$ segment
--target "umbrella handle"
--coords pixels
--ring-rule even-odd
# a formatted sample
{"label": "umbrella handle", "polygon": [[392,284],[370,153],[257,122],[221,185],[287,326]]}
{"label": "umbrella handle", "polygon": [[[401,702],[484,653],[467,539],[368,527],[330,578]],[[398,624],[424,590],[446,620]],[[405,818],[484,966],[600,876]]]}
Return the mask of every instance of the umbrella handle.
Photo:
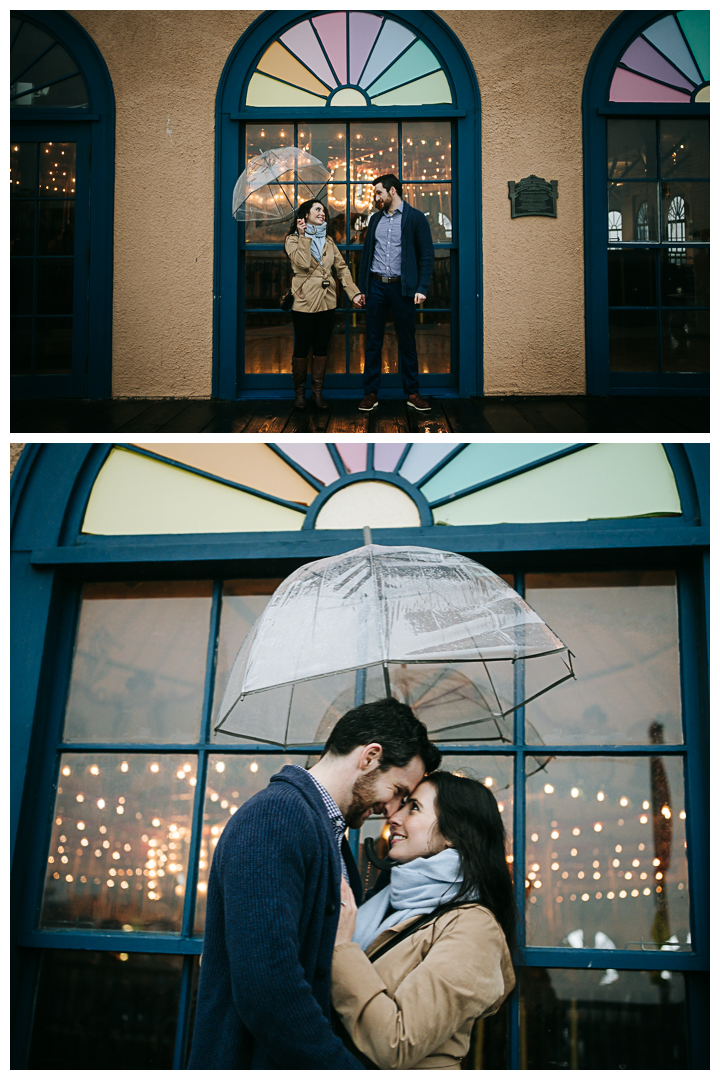
{"label": "umbrella handle", "polygon": [[392,869],[397,864],[392,860],[379,858],[374,849],[374,839],[368,836],[364,841],[363,847],[365,855],[369,862],[378,870]]}

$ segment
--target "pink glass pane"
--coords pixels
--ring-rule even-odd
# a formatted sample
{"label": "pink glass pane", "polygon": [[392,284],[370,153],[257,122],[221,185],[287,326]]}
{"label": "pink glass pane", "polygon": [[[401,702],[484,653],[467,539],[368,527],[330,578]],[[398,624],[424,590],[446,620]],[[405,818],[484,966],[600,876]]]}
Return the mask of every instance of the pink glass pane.
{"label": "pink glass pane", "polygon": [[670,85],[686,89],[692,93],[695,85],[685,78],[646,41],[641,37],[633,42],[621,58],[621,62],[640,74],[647,75],[670,84]]}
{"label": "pink glass pane", "polygon": [[382,24],[382,19],[377,16],[363,12],[350,12],[350,83],[358,84],[363,69]]}
{"label": "pink glass pane", "polygon": [[680,102],[687,103],[690,99],[688,94],[678,91],[622,69],[617,69],[611,85],[609,97],[609,101],[662,102]]}
{"label": "pink glass pane", "polygon": [[395,59],[415,38],[414,33],[400,24],[390,21],[386,21],[376,43],[363,75],[360,85],[364,87],[370,86]]}
{"label": "pink glass pane", "polygon": [[356,444],[336,444],[336,448],[340,455],[346,468],[350,472],[359,472],[364,471],[367,467],[367,444]]}
{"label": "pink glass pane", "polygon": [[338,471],[325,444],[292,444],[276,443],[278,447],[294,461],[324,484],[329,484],[338,478]]}
{"label": "pink glass pane", "polygon": [[281,36],[281,41],[307,66],[323,81],[331,88],[337,86],[337,81],[332,73],[318,40],[309,21],[305,21],[293,27]]}
{"label": "pink glass pane", "polygon": [[347,82],[346,29],[346,12],[335,12],[315,17],[313,21],[324,47],[341,85]]}
{"label": "pink glass pane", "polygon": [[374,452],[374,468],[379,471],[392,472],[395,468],[407,444],[398,442],[390,444],[376,444]]}

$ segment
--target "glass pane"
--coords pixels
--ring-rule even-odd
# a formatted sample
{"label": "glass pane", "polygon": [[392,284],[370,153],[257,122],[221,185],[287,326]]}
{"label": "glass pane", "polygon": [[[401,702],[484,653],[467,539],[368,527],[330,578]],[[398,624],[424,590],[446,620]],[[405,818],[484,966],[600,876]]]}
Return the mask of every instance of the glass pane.
{"label": "glass pane", "polygon": [[39,107],[78,108],[86,106],[88,102],[88,95],[82,75],[76,75],[71,77],[39,91],[32,96],[32,104]]}
{"label": "glass pane", "polygon": [[35,374],[70,374],[72,369],[73,333],[73,317],[51,317],[35,320]]}
{"label": "glass pane", "polygon": [[212,582],[146,582],[138,583],[85,584],[84,588],[65,723],[65,741],[131,742],[148,743],[195,741],[199,734],[204,685],[212,590]]}
{"label": "glass pane", "polygon": [[708,182],[672,182],[662,184],[662,207],[663,239],[667,241],[691,241],[710,242],[710,186]]}
{"label": "glass pane", "polygon": [[679,311],[663,312],[662,318],[663,346],[663,370],[668,371],[695,372],[709,372],[710,330],[710,311]]}
{"label": "glass pane", "polygon": [[659,350],[657,316],[654,312],[613,310],[609,314],[609,355],[611,371],[646,371],[655,372],[659,370]]}
{"label": "glass pane", "polygon": [[77,65],[63,48],[57,42],[43,57],[22,74],[22,83],[29,83],[31,87],[43,87],[47,84],[78,71]]}
{"label": "glass pane", "polygon": [[370,218],[374,212],[374,187],[370,184],[356,184],[350,186],[351,211],[350,244],[363,244],[365,239]]}
{"label": "glass pane", "polygon": [[71,257],[61,259],[37,259],[37,315],[73,314],[73,279],[74,261]]}
{"label": "glass pane", "polygon": [[34,264],[31,258],[12,259],[10,264],[11,274],[11,280],[10,295],[11,299],[10,310],[11,315],[32,315],[33,309],[33,270]]}
{"label": "glass pane", "polygon": [[656,304],[656,255],[654,251],[639,249],[610,249],[608,253],[608,297],[610,306],[651,306]]}
{"label": "glass pane", "polygon": [[[365,314],[352,311],[350,318],[350,325],[349,329],[350,339],[350,373],[355,374],[364,372],[365,338]],[[398,361],[397,340],[394,325],[390,322],[386,325],[383,345],[381,373],[385,375],[398,373]]]}
{"label": "glass pane", "polygon": [[685,828],[683,761],[681,757],[659,756],[642,758],[554,758],[543,771],[527,780],[527,851],[526,856],[527,942],[528,946],[579,947],[640,950],[669,942],[682,951],[690,952],[688,877]]}
{"label": "glass pane", "polygon": [[[280,585],[282,579],[226,581],[223,586],[220,626],[217,654],[213,711],[213,727],[217,720],[219,709],[232,666],[247,634],[256,620],[263,612],[276,588]],[[228,741],[231,737],[213,733],[211,737],[215,740]]]}
{"label": "glass pane", "polygon": [[509,999],[506,1000],[496,1014],[477,1020],[473,1029],[469,1051],[461,1066],[464,1069],[482,1070],[499,1069],[505,1070],[509,1068],[509,1050],[510,1010]]}
{"label": "glass pane", "polygon": [[42,928],[144,931],[180,933],[196,776],[196,755],[109,754],[101,753],[67,753],[62,755],[47,864],[46,884],[41,917]]}
{"label": "glass pane", "polygon": [[248,252],[245,257],[245,308],[262,308],[277,307],[280,296],[289,285],[292,275],[291,264],[285,253],[263,252]]}
{"label": "glass pane", "polygon": [[38,254],[55,256],[64,255],[73,255],[74,248],[75,200],[70,200],[64,201],[44,201],[39,204],[39,221]]}
{"label": "glass pane", "polygon": [[450,313],[431,312],[425,313],[420,307],[417,312],[415,332],[419,369],[419,374],[449,374],[451,369],[452,317]]}
{"label": "glass pane", "polygon": [[290,374],[293,345],[293,328],[291,314],[280,311],[276,314],[249,314],[245,316],[245,372],[252,374]]}
{"label": "glass pane", "polygon": [[679,177],[684,178],[706,178],[710,176],[709,119],[683,119],[660,119],[660,141],[661,175],[665,178]]}
{"label": "glass pane", "polygon": [[657,176],[655,120],[650,119],[608,119],[607,124],[608,179],[623,179],[633,177],[642,177],[653,178]]}
{"label": "glass pane", "polygon": [[426,181],[451,179],[451,123],[447,121],[436,121],[428,120],[421,123],[404,123],[402,130],[403,152],[403,182],[413,180]]}
{"label": "glass pane", "polygon": [[[646,744],[652,742],[655,725],[663,725],[665,742],[682,743],[677,596],[673,572],[531,574],[526,577],[526,600],[574,653],[575,678],[526,706],[526,716],[546,743],[589,743]],[[526,662],[526,692],[530,696],[549,682],[558,658],[548,657]]]}
{"label": "glass pane", "polygon": [[183,963],[183,956],[157,954],[48,950],[43,951],[28,1068],[45,1071],[66,1070],[170,1070],[172,1066]]}
{"label": "glass pane", "polygon": [[54,38],[29,22],[24,22],[11,50],[10,69],[10,78],[12,84],[38,56],[53,45]]}
{"label": "glass pane", "polygon": [[60,195],[70,195],[75,194],[76,144],[71,142],[63,143],[40,143],[40,157],[39,188],[41,196],[47,196],[56,198]]}
{"label": "glass pane", "polygon": [[31,368],[32,346],[32,318],[11,318],[10,323],[10,343],[11,375],[30,374]]}
{"label": "glass pane", "polygon": [[21,142],[17,143],[11,142],[10,171],[11,195],[16,196],[34,195],[36,191],[37,155],[38,143]]}
{"label": "glass pane", "polygon": [[698,306],[705,307],[710,305],[710,261],[708,248],[683,248],[673,250],[661,250],[660,259],[661,303],[665,306],[677,307]]}
{"label": "glass pane", "polygon": [[569,970],[531,967],[519,971],[520,1013],[520,1068],[546,1070],[571,1069],[661,1071],[687,1068],[684,980],[681,972]]}
{"label": "glass pane", "polygon": [[657,212],[657,184],[639,182],[608,183],[608,239],[610,243],[635,241],[652,242],[658,241]]}
{"label": "glass pane", "polygon": [[254,157],[267,150],[286,146],[294,145],[294,130],[293,125],[271,124],[246,124],[246,143],[245,164]]}
{"label": "glass pane", "polygon": [[34,201],[11,200],[10,209],[10,254],[15,256],[22,255],[34,255],[35,226],[35,209],[36,205]]}
{"label": "glass pane", "polygon": [[347,317],[342,314],[336,319],[329,342],[326,367],[326,374],[346,374],[346,350],[347,328]]}
{"label": "glass pane", "polygon": [[302,147],[321,161],[332,174],[332,182],[345,183],[347,178],[346,171],[346,124],[341,121],[333,124],[327,123],[299,123],[298,128],[298,146]]}
{"label": "glass pane", "polygon": [[229,819],[246,800],[266,787],[271,777],[289,763],[306,767],[307,755],[292,755],[282,754],[268,755],[234,754],[228,755],[212,754],[209,758],[199,866],[195,919],[195,934],[202,935],[204,931],[207,887],[212,857],[221,834]]}
{"label": "glass pane", "polygon": [[449,184],[440,185],[436,184],[405,184],[403,188],[403,198],[411,205],[422,212],[428,218],[434,243],[451,243],[453,239],[452,230],[452,214],[451,189]]}
{"label": "glass pane", "polygon": [[398,124],[393,122],[375,122],[350,124],[350,180],[371,183],[377,176],[389,173],[399,175],[398,132]]}
{"label": "glass pane", "polygon": [[451,252],[446,250],[435,250],[434,255],[434,261],[429,292],[424,306],[428,308],[451,308],[452,304],[451,271]]}

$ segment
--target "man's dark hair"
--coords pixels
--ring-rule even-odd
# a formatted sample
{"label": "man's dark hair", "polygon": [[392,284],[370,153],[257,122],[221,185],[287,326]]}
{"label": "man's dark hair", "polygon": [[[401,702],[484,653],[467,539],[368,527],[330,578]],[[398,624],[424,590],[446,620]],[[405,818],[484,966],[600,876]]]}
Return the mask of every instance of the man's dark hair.
{"label": "man's dark hair", "polygon": [[398,197],[402,198],[402,184],[394,174],[385,174],[372,181],[373,187],[380,182],[388,193],[389,193],[393,187],[397,190]]}
{"label": "man's dark hair", "polygon": [[410,707],[393,698],[387,698],[358,706],[348,711],[335,725],[325,745],[323,754],[329,753],[344,757],[357,747],[375,743],[380,743],[383,749],[380,767],[381,772],[393,767],[404,767],[418,754],[421,758],[428,773],[439,767],[442,757],[437,747],[429,740],[426,726],[415,715]]}

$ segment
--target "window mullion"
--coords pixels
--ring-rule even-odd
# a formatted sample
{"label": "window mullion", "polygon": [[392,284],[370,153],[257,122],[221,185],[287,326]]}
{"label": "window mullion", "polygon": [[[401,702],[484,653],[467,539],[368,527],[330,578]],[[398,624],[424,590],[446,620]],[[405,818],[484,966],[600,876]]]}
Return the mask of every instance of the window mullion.
{"label": "window mullion", "polygon": [[186,955],[184,959],[181,983],[181,987],[177,1022],[172,1070],[183,1070],[187,1050],[189,1035],[189,1022],[192,1000],[192,991],[193,969],[195,959],[193,955]]}

